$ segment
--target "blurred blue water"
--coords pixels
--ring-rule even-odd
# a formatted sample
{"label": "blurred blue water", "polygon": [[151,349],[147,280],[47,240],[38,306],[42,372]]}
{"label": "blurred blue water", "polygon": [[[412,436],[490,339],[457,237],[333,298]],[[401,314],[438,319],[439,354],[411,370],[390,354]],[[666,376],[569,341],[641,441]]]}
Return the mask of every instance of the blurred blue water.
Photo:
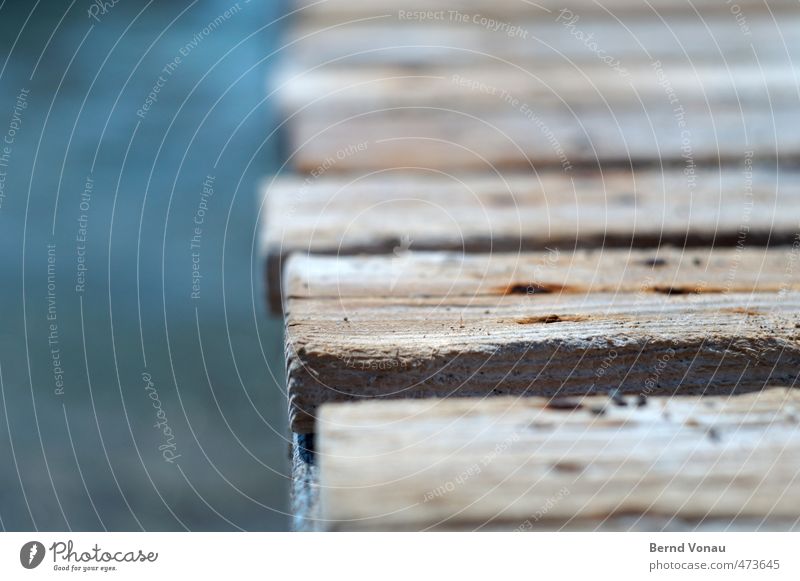
{"label": "blurred blue water", "polygon": [[271,23],[286,10],[282,3],[216,0],[199,2],[119,0],[115,3],[52,1],[0,3],[0,140],[10,136],[11,143],[0,143],[0,269],[0,392],[0,523],[5,530],[56,529],[90,530],[279,529],[287,527],[287,452],[280,321],[268,318],[263,309],[261,267],[253,253],[258,204],[255,194],[260,178],[278,167],[276,140],[266,138],[277,123],[271,102],[265,100],[265,79],[275,63],[282,21]]}

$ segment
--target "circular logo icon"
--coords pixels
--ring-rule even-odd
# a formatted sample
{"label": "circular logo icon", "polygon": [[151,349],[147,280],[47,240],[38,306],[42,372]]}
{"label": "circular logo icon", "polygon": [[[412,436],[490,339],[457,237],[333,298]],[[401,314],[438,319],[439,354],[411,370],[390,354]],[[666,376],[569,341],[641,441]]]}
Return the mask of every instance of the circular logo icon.
{"label": "circular logo icon", "polygon": [[20,551],[20,561],[23,567],[27,569],[33,569],[40,565],[44,558],[45,554],[45,548],[43,544],[37,541],[30,541],[23,545]]}

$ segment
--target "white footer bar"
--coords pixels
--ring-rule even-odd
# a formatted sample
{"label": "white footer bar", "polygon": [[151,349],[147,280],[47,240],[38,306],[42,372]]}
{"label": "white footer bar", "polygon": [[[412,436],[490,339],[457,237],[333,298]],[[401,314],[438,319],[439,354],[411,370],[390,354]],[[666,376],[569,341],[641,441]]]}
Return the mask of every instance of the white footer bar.
{"label": "white footer bar", "polygon": [[795,533],[532,533],[338,533],[0,533],[0,579],[187,579],[186,575],[197,575],[196,579],[303,579],[392,580],[439,579],[446,580],[507,578],[538,579],[574,578],[627,580],[658,579],[800,579],[800,537]]}

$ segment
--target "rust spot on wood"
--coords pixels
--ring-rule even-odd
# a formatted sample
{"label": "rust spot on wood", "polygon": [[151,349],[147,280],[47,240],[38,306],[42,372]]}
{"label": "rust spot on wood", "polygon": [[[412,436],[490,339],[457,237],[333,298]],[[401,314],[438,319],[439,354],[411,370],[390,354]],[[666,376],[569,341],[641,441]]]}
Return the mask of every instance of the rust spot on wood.
{"label": "rust spot on wood", "polygon": [[671,295],[699,294],[698,289],[691,288],[687,287],[665,286],[654,286],[650,288],[653,292],[662,294]]}
{"label": "rust spot on wood", "polygon": [[547,403],[545,407],[551,409],[565,411],[577,410],[583,408],[582,404],[579,400],[570,398],[559,397],[557,398],[551,398]]}
{"label": "rust spot on wood", "polygon": [[541,283],[532,282],[528,283],[512,283],[506,287],[500,289],[501,294],[506,295],[512,295],[516,294],[527,295],[542,294],[563,293],[576,292],[575,290],[565,285],[550,283]]}
{"label": "rust spot on wood", "polygon": [[578,322],[587,320],[589,317],[578,315],[566,315],[548,314],[550,315],[534,316],[521,318],[516,320],[517,324],[548,324],[564,322]]}
{"label": "rust spot on wood", "polygon": [[710,294],[721,293],[725,293],[728,289],[720,287],[698,286],[683,286],[657,285],[648,289],[652,292],[670,295]]}
{"label": "rust spot on wood", "polygon": [[553,464],[553,469],[559,472],[570,473],[576,473],[580,472],[585,468],[580,464],[575,462],[565,461],[560,461]]}
{"label": "rust spot on wood", "polygon": [[662,267],[667,265],[667,261],[662,258],[650,258],[641,261],[640,264],[651,267]]}
{"label": "rust spot on wood", "polygon": [[733,307],[735,308],[720,309],[724,311],[737,314],[742,314],[751,316],[755,316],[761,314],[760,312],[754,309],[748,309],[741,307]]}

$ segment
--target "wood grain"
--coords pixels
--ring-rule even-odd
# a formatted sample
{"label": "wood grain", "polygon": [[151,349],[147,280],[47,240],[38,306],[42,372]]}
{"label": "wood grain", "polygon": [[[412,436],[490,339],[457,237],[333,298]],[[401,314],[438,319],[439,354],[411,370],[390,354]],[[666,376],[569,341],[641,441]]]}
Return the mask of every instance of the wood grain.
{"label": "wood grain", "polygon": [[[547,264],[547,255],[534,255],[515,262],[514,258],[439,256],[406,258],[400,273],[418,271],[393,291],[392,265],[375,266],[381,259],[367,260],[372,270],[367,274],[358,263],[335,258],[291,260],[286,318],[286,348],[291,425],[296,432],[312,432],[319,404],[346,399],[443,397],[457,395],[589,393],[615,389],[662,394],[676,391],[726,393],[795,382],[800,371],[800,301],[797,247],[774,254],[732,251],[711,255],[662,251],[662,263],[653,254],[605,251],[575,255],[575,268]],[[353,291],[356,277],[360,276],[365,290]],[[330,277],[345,281],[340,294]],[[437,280],[421,280],[438,269]],[[373,277],[379,273],[390,274],[388,280]]]}
{"label": "wood grain", "polygon": [[[632,68],[624,80],[608,66],[562,67],[529,72],[498,63],[478,69],[429,68],[411,71],[382,68],[324,69],[280,79],[278,92],[289,126],[294,164],[303,171],[313,171],[328,159],[337,159],[327,171],[406,166],[489,169],[493,166],[576,165],[597,162],[709,161],[741,158],[746,143],[758,156],[795,158],[800,155],[794,133],[781,123],[794,123],[800,92],[792,67],[755,65],[726,67],[702,65],[649,65]],[[353,144],[354,136],[369,146],[354,155],[336,156]]]}
{"label": "wood grain", "polygon": [[[287,40],[291,62],[268,88],[283,112],[292,166],[307,175],[270,181],[265,188],[261,247],[267,263],[270,302],[285,311],[287,375],[291,428],[295,432],[293,506],[297,530],[600,530],[797,529],[799,520],[800,400],[796,392],[771,386],[795,386],[800,374],[800,196],[798,86],[792,62],[800,56],[800,18],[795,1],[739,1],[739,17],[722,1],[632,3],[626,0],[527,3],[515,0],[406,3],[295,0],[299,17]],[[319,429],[319,466],[308,447]]]}
{"label": "wood grain", "polygon": [[[336,160],[327,171],[360,171],[404,167],[418,167],[442,170],[465,169],[491,172],[497,169],[568,168],[581,166],[647,164],[710,164],[741,161],[745,150],[753,151],[755,160],[768,161],[779,159],[795,161],[800,157],[800,135],[793,129],[800,124],[800,111],[795,105],[765,105],[744,111],[739,106],[717,107],[710,111],[685,111],[679,120],[673,111],[664,108],[614,111],[598,107],[579,110],[539,108],[526,103],[524,109],[501,108],[478,115],[446,108],[420,108],[381,110],[337,120],[300,115],[289,127],[291,161],[298,171],[310,173],[325,165],[327,160]],[[359,143],[367,144],[356,155],[342,155]]]}
{"label": "wood grain", "polygon": [[718,106],[740,105],[747,107],[797,103],[799,90],[793,68],[789,64],[732,62],[726,67],[701,63],[650,63],[630,65],[624,78],[615,70],[598,63],[567,63],[561,66],[526,69],[500,62],[466,67],[433,65],[424,67],[406,68],[401,66],[325,67],[305,71],[295,65],[287,66],[272,76],[272,87],[280,101],[284,115],[316,116],[318,120],[333,123],[344,118],[378,109],[404,107],[441,107],[478,114],[490,110],[514,109],[513,99],[537,108],[565,105],[578,109],[589,107],[619,111],[630,108],[654,110],[659,107],[673,112],[677,106],[711,109]]}
{"label": "wood grain", "polygon": [[[500,33],[490,27],[438,19],[404,20],[399,12],[372,19],[327,24],[301,23],[291,41],[293,63],[273,87],[287,117],[292,163],[301,172],[313,172],[329,159],[338,159],[326,171],[374,169],[403,166],[485,169],[508,167],[692,160],[695,164],[738,159],[747,148],[760,159],[800,157],[800,139],[791,128],[798,125],[798,79],[792,64],[796,45],[800,47],[800,15],[780,12],[780,22],[769,11],[757,10],[743,24],[730,14],[717,13],[706,18],[696,13],[636,18],[626,22],[611,17],[582,19],[579,26],[552,17],[513,21],[526,38]],[[357,155],[336,156],[357,141],[371,145]]]}
{"label": "wood grain", "polygon": [[800,512],[800,392],[792,389],[772,389],[758,393],[728,397],[623,398],[614,402],[598,396],[581,399],[508,398],[373,402],[331,405],[323,407],[318,438],[320,474],[321,527],[331,530],[376,530],[487,529],[522,530],[727,530],[797,529]]}
{"label": "wood grain", "polygon": [[503,253],[405,252],[388,258],[383,256],[349,256],[295,255],[288,261],[284,285],[286,300],[301,299],[338,300],[342,299],[419,298],[446,297],[453,300],[514,294],[524,295],[610,293],[648,293],[659,292],[676,294],[727,293],[781,293],[800,290],[800,248],[800,241],[796,247],[700,248],[612,249]]}
{"label": "wood grain", "polygon": [[[590,14],[594,18],[613,15],[639,14],[654,17],[658,14],[697,11],[702,14],[718,12],[726,13],[730,12],[730,5],[716,0],[695,0],[691,2],[668,0],[650,0],[646,3],[629,0],[604,0],[599,3],[589,0],[538,0],[534,3],[523,0],[496,0],[489,2],[482,0],[403,0],[402,9],[408,11],[430,11],[453,10],[499,18],[511,19],[535,15],[540,17],[566,8],[580,15]],[[356,0],[330,0],[323,2],[316,0],[293,0],[293,9],[303,10],[300,15],[303,19],[320,20],[339,18],[361,18],[398,12],[398,3],[394,0],[374,0],[367,2]],[[747,15],[764,11],[767,5],[763,0],[738,0],[737,5]],[[769,7],[772,11],[797,8],[795,0],[770,0]]]}
{"label": "wood grain", "polygon": [[301,19],[286,38],[285,44],[291,47],[293,63],[304,70],[326,63],[334,62],[343,67],[378,65],[421,67],[436,65],[463,66],[506,62],[529,68],[553,65],[568,66],[572,63],[607,63],[619,69],[643,62],[674,61],[689,63],[715,63],[725,67],[728,62],[753,63],[780,62],[789,64],[797,59],[800,46],[800,17],[794,9],[774,14],[764,11],[747,14],[745,29],[734,15],[721,11],[700,17],[691,10],[660,16],[643,14],[638,17],[612,18],[581,17],[575,23],[557,13],[510,19],[507,24],[522,32],[512,33],[508,27],[498,31],[479,23],[452,21],[447,13],[443,19],[416,20],[400,17],[398,10],[352,20],[346,15],[332,21]]}
{"label": "wood grain", "polygon": [[269,296],[273,310],[280,311],[280,275],[283,258],[291,253],[320,254],[392,253],[398,250],[455,250],[461,252],[519,251],[552,248],[569,251],[575,247],[656,246],[660,244],[721,245],[793,242],[800,228],[800,174],[795,170],[777,171],[761,167],[729,166],[722,169],[698,168],[693,176],[687,176],[681,168],[653,170],[558,173],[457,175],[445,176],[425,172],[395,171],[366,176],[283,177],[264,184],[261,227],[261,251],[267,263]]}

